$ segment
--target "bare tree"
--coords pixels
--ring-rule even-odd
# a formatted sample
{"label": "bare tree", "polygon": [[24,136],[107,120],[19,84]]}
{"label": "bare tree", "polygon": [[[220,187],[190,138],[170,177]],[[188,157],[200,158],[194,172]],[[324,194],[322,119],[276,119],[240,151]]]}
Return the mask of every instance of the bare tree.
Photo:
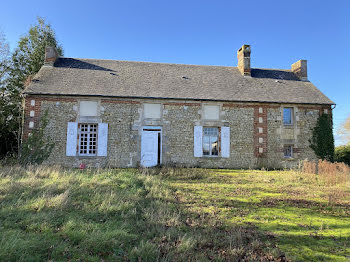
{"label": "bare tree", "polygon": [[0,30],[0,86],[7,71],[6,68],[9,58],[10,51],[9,50],[9,45],[7,41],[6,40],[4,33]]}
{"label": "bare tree", "polygon": [[5,127],[9,119],[9,111],[7,106],[8,100],[6,89],[6,80],[8,76],[9,70],[9,63],[10,57],[9,45],[5,38],[5,34],[0,30],[0,139],[2,142],[0,148],[0,156],[12,149],[11,146],[7,139]]}
{"label": "bare tree", "polygon": [[345,144],[350,144],[350,114],[346,119],[341,125],[337,131],[337,133],[341,138]]}
{"label": "bare tree", "polygon": [[8,57],[9,51],[9,46],[6,40],[4,33],[1,30],[0,32],[0,59],[5,58],[3,57]]}

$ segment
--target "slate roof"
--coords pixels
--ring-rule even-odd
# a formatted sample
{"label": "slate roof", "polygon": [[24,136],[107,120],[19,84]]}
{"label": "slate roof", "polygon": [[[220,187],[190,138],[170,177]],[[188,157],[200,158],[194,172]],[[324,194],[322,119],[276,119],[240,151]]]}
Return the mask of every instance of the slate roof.
{"label": "slate roof", "polygon": [[143,62],[65,58],[59,58],[53,66],[43,66],[23,93],[26,94],[59,95],[73,95],[139,98],[157,98],[228,101],[251,102],[295,103],[316,104],[335,104],[323,94],[310,82],[301,81],[289,70],[265,69],[252,69],[250,78],[241,75],[237,67],[190,65]]}

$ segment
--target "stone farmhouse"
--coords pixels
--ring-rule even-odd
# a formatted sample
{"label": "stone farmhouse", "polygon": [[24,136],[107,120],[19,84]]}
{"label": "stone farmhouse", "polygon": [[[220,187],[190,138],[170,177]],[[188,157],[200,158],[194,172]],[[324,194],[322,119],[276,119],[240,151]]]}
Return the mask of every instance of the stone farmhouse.
{"label": "stone farmhouse", "polygon": [[56,144],[46,164],[59,164],[65,166],[77,167],[82,163],[92,167],[127,167],[167,165],[218,168],[248,168],[271,167],[278,168],[296,165],[300,160],[316,158],[309,144],[312,129],[319,115],[324,113],[331,114],[333,102],[307,80],[307,60],[301,60],[291,65],[291,70],[251,68],[250,58],[251,50],[250,45],[244,45],[237,51],[238,67],[172,64],[58,57],[54,48],[46,47],[45,63],[23,92],[24,100],[24,119],[23,140],[39,125],[41,116],[47,109],[49,117],[49,123],[45,131]]}

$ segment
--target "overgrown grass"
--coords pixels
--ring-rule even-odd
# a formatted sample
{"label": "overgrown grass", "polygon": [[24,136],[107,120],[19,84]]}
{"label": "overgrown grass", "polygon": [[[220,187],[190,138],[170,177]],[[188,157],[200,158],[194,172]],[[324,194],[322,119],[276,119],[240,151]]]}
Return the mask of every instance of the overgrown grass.
{"label": "overgrown grass", "polygon": [[[196,180],[189,180],[175,175],[167,178],[168,183],[175,189],[181,203],[187,207],[192,214],[203,215],[207,214],[214,217],[226,226],[248,225],[255,226],[262,232],[272,237],[282,251],[286,254],[287,258],[296,261],[350,261],[350,210],[349,169],[345,169],[343,173],[325,163],[321,163],[319,175],[292,171],[263,171],[241,170],[212,170]],[[329,169],[333,172],[325,172]]]}
{"label": "overgrown grass", "polygon": [[64,261],[71,260],[94,261],[283,261],[287,258],[293,261],[348,261],[350,257],[350,210],[349,171],[346,167],[332,166],[328,163],[319,163],[317,176],[311,164],[304,166],[304,172],[286,171],[221,170],[173,168],[147,169],[68,170],[57,167],[30,167],[26,169],[14,166],[0,167],[0,261]]}
{"label": "overgrown grass", "polygon": [[279,250],[274,245],[270,236],[257,231],[255,226],[244,224],[238,225],[221,211],[223,201],[229,200],[230,196],[217,194],[217,200],[208,204],[209,198],[214,198],[212,184],[216,178],[219,188],[232,179],[231,173],[218,176],[203,169],[101,170],[68,170],[57,167],[29,167],[25,169],[18,167],[0,167],[0,260],[5,261],[130,261],[207,261],[211,260],[222,261],[268,261],[280,256]]}

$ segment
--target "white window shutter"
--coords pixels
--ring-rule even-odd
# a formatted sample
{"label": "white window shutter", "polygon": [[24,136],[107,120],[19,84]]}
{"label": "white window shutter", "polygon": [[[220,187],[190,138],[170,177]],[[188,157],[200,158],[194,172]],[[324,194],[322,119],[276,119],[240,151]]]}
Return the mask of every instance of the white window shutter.
{"label": "white window shutter", "polygon": [[106,123],[99,123],[98,126],[98,142],[97,155],[100,156],[107,156],[107,152],[108,134],[108,124]]}
{"label": "white window shutter", "polygon": [[202,157],[203,153],[202,143],[203,137],[203,127],[201,126],[194,126],[194,157]]}
{"label": "white window shutter", "polygon": [[221,127],[221,156],[224,158],[229,158],[230,156],[230,127]]}
{"label": "white window shutter", "polygon": [[66,156],[76,156],[77,150],[77,141],[78,123],[76,122],[68,122],[67,131],[66,151]]}

